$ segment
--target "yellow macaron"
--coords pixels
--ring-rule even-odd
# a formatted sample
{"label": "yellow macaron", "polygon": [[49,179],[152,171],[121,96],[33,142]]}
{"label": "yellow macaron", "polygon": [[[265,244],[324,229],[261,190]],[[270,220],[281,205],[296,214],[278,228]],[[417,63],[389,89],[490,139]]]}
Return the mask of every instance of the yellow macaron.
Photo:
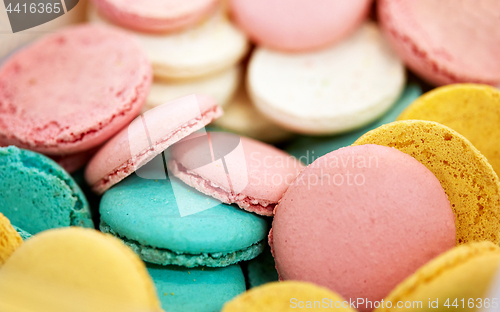
{"label": "yellow macaron", "polygon": [[438,122],[451,128],[463,135],[486,157],[498,175],[500,174],[500,90],[491,86],[475,84],[455,84],[437,88],[423,95],[413,102],[397,119],[402,120],[416,119],[434,121]]}
{"label": "yellow macaron", "polygon": [[461,311],[468,310],[472,311],[484,307],[494,307],[499,308],[500,298],[488,298],[488,290],[498,270],[500,263],[500,247],[490,242],[481,242],[458,246],[442,254],[422,267],[396,287],[384,300],[384,305],[375,310],[376,312],[389,311]]}
{"label": "yellow macaron", "polygon": [[2,266],[5,262],[11,255],[22,243],[22,238],[12,226],[9,219],[5,217],[1,212],[0,215],[0,266]]}
{"label": "yellow macaron", "polygon": [[315,311],[322,311],[332,309],[339,311],[354,312],[355,310],[349,307],[349,301],[346,301],[337,294],[326,288],[318,286],[312,283],[295,281],[286,281],[284,282],[272,282],[252,289],[236,297],[232,300],[225,304],[221,312],[279,312],[300,310]]}
{"label": "yellow macaron", "polygon": [[437,177],[446,193],[455,214],[456,234],[456,243],[461,244],[476,241],[490,241],[496,243],[500,243],[500,182],[497,175],[485,157],[463,136],[450,128],[436,122],[419,120],[409,120],[405,121],[398,121],[384,125],[365,134],[352,145],[375,144],[393,147],[413,157],[422,163]]}
{"label": "yellow macaron", "polygon": [[154,285],[143,263],[134,252],[117,239],[94,230],[73,227],[45,231],[32,237],[21,245],[5,263],[0,271],[0,311],[7,312],[22,311],[55,312],[69,311],[80,312],[118,311],[123,312],[156,312],[161,310]]}

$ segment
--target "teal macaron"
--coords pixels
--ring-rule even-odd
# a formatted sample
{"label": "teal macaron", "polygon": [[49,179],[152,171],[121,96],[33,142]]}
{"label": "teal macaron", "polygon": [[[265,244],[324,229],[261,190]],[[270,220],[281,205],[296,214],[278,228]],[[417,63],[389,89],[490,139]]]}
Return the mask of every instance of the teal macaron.
{"label": "teal macaron", "polygon": [[34,234],[48,229],[71,226],[93,227],[91,216],[87,200],[78,186],[68,173],[52,160],[38,153],[11,146],[0,148],[0,210],[11,222],[15,226],[25,231],[26,234]]}
{"label": "teal macaron", "polygon": [[148,264],[147,269],[154,283],[163,309],[169,312],[219,312],[222,308],[223,304],[246,290],[245,278],[241,269],[238,264],[220,268],[210,268],[204,267],[190,268],[186,268],[178,266],[163,266]]}
{"label": "teal macaron", "polygon": [[279,280],[279,276],[275,266],[275,262],[270,249],[269,246],[266,246],[265,251],[257,257],[247,262],[247,278],[250,288],[257,287],[264,284],[277,281]]}
{"label": "teal macaron", "polygon": [[285,148],[287,152],[294,156],[307,165],[322,156],[328,153],[343,147],[349,146],[355,142],[360,137],[367,132],[385,124],[395,121],[397,117],[401,114],[403,110],[419,97],[422,93],[421,87],[412,83],[407,86],[404,91],[394,105],[380,118],[374,122],[364,127],[351,132],[334,136],[323,137],[299,136]]}
{"label": "teal macaron", "polygon": [[[173,264],[188,267],[204,266],[213,267],[221,267],[252,259],[262,252],[267,234],[267,224],[265,219],[255,214],[244,211],[234,206],[223,204],[212,198],[198,192],[176,179],[146,179],[133,174],[109,190],[103,195],[100,205],[100,213],[101,217],[100,228],[102,232],[109,233],[121,239],[139,255],[146,262],[164,265]],[[197,211],[186,214],[181,207],[194,207]]]}

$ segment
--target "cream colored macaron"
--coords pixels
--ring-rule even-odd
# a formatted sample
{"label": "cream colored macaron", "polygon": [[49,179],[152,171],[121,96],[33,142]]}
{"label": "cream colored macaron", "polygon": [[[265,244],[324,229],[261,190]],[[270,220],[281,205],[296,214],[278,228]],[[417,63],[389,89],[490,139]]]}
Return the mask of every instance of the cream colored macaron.
{"label": "cream colored macaron", "polygon": [[374,120],[388,110],[395,102],[399,96],[405,83],[405,71],[402,63],[389,47],[375,23],[366,23],[350,37],[332,47],[311,53],[293,54],[282,53],[262,48],[258,48],[252,55],[249,67],[248,78],[249,93],[257,107],[264,115],[291,131],[308,134],[335,134],[358,128]]}
{"label": "cream colored macaron", "polygon": [[[248,51],[249,45],[247,38],[240,30],[233,26],[224,12],[221,10],[200,24],[180,32],[163,35],[155,35],[129,31],[135,35],[145,49],[152,63],[155,77],[167,79],[191,79],[214,74],[237,64]],[[94,7],[89,6],[88,15],[88,21],[95,23],[112,24],[99,15]]]}

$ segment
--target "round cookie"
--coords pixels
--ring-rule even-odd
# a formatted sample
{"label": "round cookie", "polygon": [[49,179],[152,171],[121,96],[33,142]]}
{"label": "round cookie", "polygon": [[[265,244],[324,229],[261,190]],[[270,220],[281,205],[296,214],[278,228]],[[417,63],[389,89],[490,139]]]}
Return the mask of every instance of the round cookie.
{"label": "round cookie", "polygon": [[446,193],[456,217],[455,221],[457,233],[456,243],[461,244],[474,241],[490,241],[496,243],[500,243],[500,180],[486,158],[465,138],[454,130],[435,122],[415,120],[394,122],[380,127],[367,133],[357,140],[353,145],[375,144],[393,147],[415,158],[427,167],[437,177]]}
{"label": "round cookie", "polygon": [[81,190],[69,174],[52,160],[40,154],[11,146],[0,149],[0,192],[2,196],[0,203],[0,210],[14,225],[19,227],[31,234],[53,228],[73,226],[94,227],[90,214],[88,203]]}
{"label": "round cookie", "polygon": [[[325,288],[310,283],[295,281],[288,281],[284,282],[276,282],[267,284],[250,290],[225,304],[221,312],[282,312],[289,311],[295,308],[305,308],[309,311],[322,311],[326,308],[335,308],[335,311],[355,312],[356,311],[348,307],[350,302],[346,301],[337,294]],[[319,307],[318,302],[323,305]]]}
{"label": "round cookie", "polygon": [[[329,288],[349,300],[365,299],[371,301],[380,301],[398,284],[426,262],[455,245],[455,219],[445,192],[432,172],[413,158],[395,149],[377,145],[365,145],[342,148],[323,156],[304,169],[290,186],[275,209],[275,215],[269,241],[275,260],[280,279],[309,281]],[[360,306],[359,311],[370,310]]]}
{"label": "round cookie", "polygon": [[21,245],[23,241],[21,237],[18,233],[13,227],[8,219],[1,213],[0,214],[0,268],[5,262],[17,248]]}
{"label": "round cookie", "polygon": [[[394,289],[389,296],[384,299],[385,306],[374,310],[378,312],[387,311],[421,311],[431,305],[439,310],[450,309],[462,311],[482,307],[487,297],[491,306],[493,299],[486,296],[490,285],[498,271],[500,262],[500,248],[491,242],[481,242],[459,246],[439,256],[423,266]],[[404,303],[409,302],[413,304],[409,307],[397,308],[398,301]],[[391,302],[392,308],[387,308],[387,302]],[[496,301],[498,306],[498,297]]]}
{"label": "round cookie", "polygon": [[[249,138],[222,132],[210,132],[205,136],[189,140],[171,147],[171,158],[168,163],[170,169],[174,175],[187,184],[201,192],[228,204],[234,203],[244,210],[267,216],[272,216],[274,208],[290,184],[304,167],[298,160],[275,147]],[[211,157],[212,152],[216,158]]]}
{"label": "round cookie", "polygon": [[440,123],[453,129],[468,139],[488,160],[497,174],[500,174],[500,126],[500,91],[496,88],[484,85],[466,84],[457,84],[446,86],[435,89],[423,95],[404,111],[398,118],[398,120],[416,119],[434,121]]}
{"label": "round cookie", "polygon": [[298,54],[288,54],[260,48],[254,51],[250,61],[248,75],[248,91],[257,108],[267,117],[283,127],[296,132],[316,135],[341,133],[361,127],[375,120],[388,110],[396,101],[403,89],[405,81],[404,66],[397,56],[392,52],[375,24],[366,23],[350,37],[332,47],[315,52]]}
{"label": "round cookie", "polygon": [[233,265],[221,268],[185,268],[177,266],[161,266],[148,264],[147,269],[153,280],[163,309],[169,312],[199,312],[220,311],[224,303],[230,300],[234,297],[246,291],[245,279],[239,265]]}
{"label": "round cookie", "polygon": [[141,2],[126,0],[92,0],[102,14],[115,23],[124,27],[139,31],[150,32],[165,32],[178,30],[189,26],[195,24],[214,10],[217,5],[217,0],[192,0],[188,1],[178,0],[161,0]]}
{"label": "round cookie", "polygon": [[498,85],[500,80],[500,23],[499,15],[500,9],[500,3],[495,0],[485,0],[480,2],[473,0],[463,0],[459,2],[447,0],[443,1],[425,0],[421,1],[403,0],[383,0],[378,3],[378,17],[386,36],[398,54],[402,58],[409,68],[428,81],[433,84],[438,85],[466,82],[471,82]]}
{"label": "round cookie", "polygon": [[0,69],[0,141],[8,145],[14,145],[47,154],[70,154],[90,149],[104,142],[134,118],[138,113],[144,103],[151,81],[151,68],[146,56],[133,38],[128,35],[108,27],[93,25],[84,25],[69,28],[50,34],[18,52],[6,61]]}
{"label": "round cookie", "polygon": [[230,0],[230,7],[236,23],[258,44],[275,50],[292,51],[307,51],[325,47],[345,37],[355,31],[366,18],[371,4],[371,0],[355,0],[347,2],[340,0],[317,0],[312,3],[307,0]]}
{"label": "round cookie", "polygon": [[231,100],[241,79],[241,68],[238,66],[234,66],[222,72],[208,77],[187,81],[179,81],[157,80],[153,82],[151,89],[144,106],[142,112],[149,110],[162,104],[180,97],[196,93],[205,94],[213,97],[222,108]]}
{"label": "round cookie", "polygon": [[106,190],[126,177],[165,150],[171,145],[192,133],[199,130],[212,121],[222,115],[222,111],[213,98],[200,95],[190,95],[169,102],[151,109],[135,119],[129,126],[123,129],[103,146],[90,161],[85,170],[85,179],[95,193],[101,194]]}
{"label": "round cookie", "polygon": [[59,312],[68,311],[90,312],[119,311],[130,312],[137,311],[160,312],[160,306],[153,283],[142,261],[129,249],[117,239],[90,229],[69,228],[50,230],[34,236],[27,241],[9,258],[0,271],[0,310],[8,312],[19,311]]}
{"label": "round cookie", "polygon": [[[409,84],[395,104],[381,117],[374,122],[363,128],[343,134],[325,137],[299,136],[292,141],[286,146],[285,150],[289,153],[297,158],[304,164],[309,164],[318,158],[330,152],[340,148],[349,146],[365,133],[382,125],[395,121],[397,117],[402,111],[422,94],[420,86],[413,84]],[[224,116],[228,115],[227,109]]]}
{"label": "round cookie", "polygon": [[263,218],[217,201],[204,195],[176,180],[172,181],[164,175],[161,179],[149,179],[133,174],[109,190],[103,195],[100,205],[101,222],[100,227],[101,231],[119,237],[145,261],[165,265],[173,264],[188,267],[204,266],[221,267],[254,258],[262,252],[267,234],[267,224]]}
{"label": "round cookie", "polygon": [[[231,24],[223,12],[219,11],[201,24],[177,33],[162,35],[151,35],[140,33],[131,33],[138,39],[148,55],[153,67],[154,76],[158,78],[176,80],[197,78],[214,74],[236,65],[243,57],[249,49],[249,45],[247,39],[243,33]],[[94,9],[90,8],[88,18],[90,22],[110,25],[111,23],[100,16]]]}

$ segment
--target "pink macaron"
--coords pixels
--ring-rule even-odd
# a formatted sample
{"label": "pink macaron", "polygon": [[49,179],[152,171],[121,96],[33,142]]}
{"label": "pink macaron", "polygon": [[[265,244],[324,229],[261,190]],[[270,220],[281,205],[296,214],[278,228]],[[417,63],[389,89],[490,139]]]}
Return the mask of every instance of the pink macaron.
{"label": "pink macaron", "polygon": [[488,84],[496,86],[500,84],[500,0],[463,0],[459,1],[441,0],[380,0],[378,4],[378,15],[383,29],[392,46],[399,55],[412,70],[432,84],[439,85],[468,82]]}
{"label": "pink macaron", "polygon": [[[374,302],[385,298],[395,286],[432,258],[455,246],[455,218],[446,195],[437,178],[423,165],[412,157],[392,148],[375,145],[363,145],[339,149],[320,158],[304,169],[288,189],[276,209],[269,240],[281,279],[309,281],[329,288],[348,299],[356,301],[359,297]],[[362,312],[371,310],[358,306]]]}
{"label": "pink macaron", "polygon": [[366,18],[370,9],[371,0],[313,0],[230,0],[230,8],[235,21],[247,34],[255,42],[260,45],[277,50],[298,52],[319,49],[329,45],[345,37],[354,31]]}
{"label": "pink macaron", "polygon": [[86,151],[103,143],[136,117],[144,104],[152,79],[152,69],[146,55],[136,41],[125,33],[108,27],[93,25],[84,25],[65,29],[48,35],[18,52],[5,62],[0,69],[0,140],[3,144],[12,145],[51,155],[65,155]]}
{"label": "pink macaron", "polygon": [[121,131],[104,145],[94,156],[87,165],[85,173],[85,179],[95,192],[101,194],[112,186],[125,178],[160,154],[170,146],[183,138],[200,129],[223,114],[222,110],[213,98],[200,95],[190,95],[172,101],[156,107],[139,116],[127,127]]}
{"label": "pink macaron", "polygon": [[242,209],[262,215],[271,216],[276,205],[290,184],[304,167],[302,163],[287,153],[272,146],[249,138],[222,132],[210,132],[206,136],[184,141],[172,146],[169,168],[175,176],[190,186],[227,204],[235,203]]}
{"label": "pink macaron", "polygon": [[158,33],[178,30],[186,27],[195,24],[217,8],[218,0],[151,0],[147,1],[125,0],[92,0],[97,7],[100,13],[111,21],[119,25],[133,30]]}

